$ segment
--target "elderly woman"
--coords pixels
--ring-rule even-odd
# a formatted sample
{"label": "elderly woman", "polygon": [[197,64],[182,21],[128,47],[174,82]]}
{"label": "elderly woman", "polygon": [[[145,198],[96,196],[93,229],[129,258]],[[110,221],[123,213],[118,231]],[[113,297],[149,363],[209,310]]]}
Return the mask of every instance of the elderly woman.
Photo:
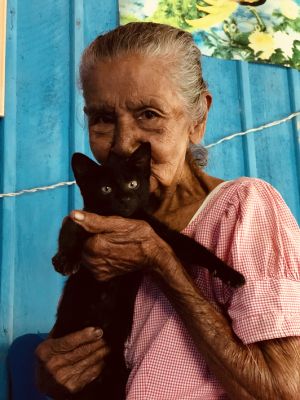
{"label": "elderly woman", "polygon": [[[132,331],[126,343],[125,358],[131,372],[127,385],[127,399],[198,399],[290,399],[300,399],[300,357],[299,353],[300,315],[299,235],[297,224],[279,194],[268,184],[258,179],[242,178],[228,182],[209,176],[196,166],[189,149],[192,145],[200,142],[204,134],[211,96],[202,77],[200,54],[190,34],[168,26],[149,23],[132,23],[98,37],[84,52],[80,72],[92,152],[99,162],[105,161],[110,151],[129,156],[142,142],[150,142],[152,147],[151,188],[156,207],[153,213],[160,220],[194,238],[246,276],[247,284],[239,289],[229,288],[198,266],[184,267],[171,249],[145,222],[114,217],[101,217],[81,211],[72,211],[71,218],[94,235],[87,240],[82,258],[83,264],[92,271],[96,279],[109,279],[150,265],[137,294]],[[47,339],[37,348],[39,384],[42,391],[55,398],[64,398],[64,389],[74,394],[100,374],[109,350],[101,336],[101,330],[91,327],[59,339]]]}

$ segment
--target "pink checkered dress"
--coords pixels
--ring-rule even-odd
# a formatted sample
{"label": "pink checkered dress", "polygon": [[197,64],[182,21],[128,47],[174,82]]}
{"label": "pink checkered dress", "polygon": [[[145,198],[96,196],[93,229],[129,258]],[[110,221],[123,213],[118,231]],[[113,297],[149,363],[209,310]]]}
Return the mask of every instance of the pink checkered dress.
{"label": "pink checkered dress", "polygon": [[[209,195],[192,220],[183,232],[210,249],[222,259],[245,275],[247,282],[245,286],[239,289],[232,289],[209,275],[205,269],[197,266],[190,266],[189,271],[204,295],[216,307],[231,316],[234,333],[246,344],[268,339],[291,336],[300,336],[300,232],[296,222],[280,195],[272,186],[262,180],[250,178],[241,178],[236,180],[222,183]],[[137,294],[132,332],[126,344],[125,355],[128,366],[132,369],[127,386],[127,400],[221,400],[229,398],[197,350],[184,325],[167,299],[150,278],[145,277]]]}

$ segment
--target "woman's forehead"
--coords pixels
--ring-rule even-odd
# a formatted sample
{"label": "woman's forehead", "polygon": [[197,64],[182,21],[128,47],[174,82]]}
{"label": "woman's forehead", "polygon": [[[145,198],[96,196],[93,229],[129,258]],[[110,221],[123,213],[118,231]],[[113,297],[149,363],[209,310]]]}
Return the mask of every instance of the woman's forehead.
{"label": "woman's forehead", "polygon": [[[171,112],[171,105],[159,96],[147,96],[142,93],[138,96],[128,96],[126,99],[126,107],[129,111],[133,111],[148,107],[152,107],[159,111],[166,113]],[[89,101],[85,107],[85,111],[87,114],[100,113],[104,111],[107,112],[114,112],[117,106],[121,105],[119,98],[117,103],[114,98],[102,98],[99,94],[99,100],[95,99],[94,101]]]}
{"label": "woman's forehead", "polygon": [[105,107],[115,107],[115,100],[126,99],[128,106],[136,107],[139,105],[151,105],[165,108],[164,103],[168,98],[178,97],[178,89],[173,81],[170,77],[169,68],[166,68],[165,61],[157,58],[136,56],[127,57],[108,60],[98,62],[90,71],[84,85],[84,94],[87,102],[90,106]]}
{"label": "woman's forehead", "polygon": [[159,75],[163,80],[167,80],[169,78],[169,74],[164,70],[167,65],[167,61],[159,57],[155,57],[136,55],[128,55],[126,56],[121,56],[110,59],[107,58],[96,62],[94,66],[90,70],[89,75],[94,79],[105,81],[110,77],[114,77],[118,81],[122,80],[135,81],[146,80],[151,81],[151,77]]}

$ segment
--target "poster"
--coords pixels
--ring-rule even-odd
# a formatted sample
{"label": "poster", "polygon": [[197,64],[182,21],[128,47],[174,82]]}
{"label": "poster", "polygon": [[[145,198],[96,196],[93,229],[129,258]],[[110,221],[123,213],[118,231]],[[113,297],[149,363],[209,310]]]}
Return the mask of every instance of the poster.
{"label": "poster", "polygon": [[300,0],[250,0],[246,1],[230,0],[119,0],[120,12],[120,23],[125,24],[132,21],[149,21],[168,24],[188,31],[192,33],[195,41],[204,55],[225,59],[241,60],[251,62],[272,63],[294,68],[300,70]]}

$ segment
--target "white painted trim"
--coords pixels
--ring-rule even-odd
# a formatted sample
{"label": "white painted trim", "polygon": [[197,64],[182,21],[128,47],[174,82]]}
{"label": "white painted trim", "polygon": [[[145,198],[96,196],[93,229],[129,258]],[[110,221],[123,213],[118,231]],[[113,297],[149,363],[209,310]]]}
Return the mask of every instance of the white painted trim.
{"label": "white painted trim", "polygon": [[6,22],[7,4],[7,0],[0,0],[0,117],[5,115],[4,114],[4,110],[5,88],[5,60],[6,40]]}

